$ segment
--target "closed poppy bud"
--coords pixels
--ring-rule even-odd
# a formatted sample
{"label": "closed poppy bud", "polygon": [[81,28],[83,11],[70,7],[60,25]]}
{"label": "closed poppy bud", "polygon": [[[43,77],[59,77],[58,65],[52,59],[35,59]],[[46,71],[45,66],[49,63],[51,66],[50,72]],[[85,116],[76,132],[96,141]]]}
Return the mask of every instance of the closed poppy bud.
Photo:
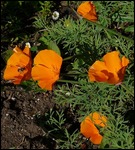
{"label": "closed poppy bud", "polygon": [[88,72],[89,80],[91,81],[104,82],[112,84],[118,84],[122,82],[124,78],[126,67],[128,66],[129,62],[129,60],[124,56],[123,55],[122,60],[119,56],[119,52],[117,51],[114,51],[110,52],[105,55],[104,54],[103,61],[98,61],[98,60],[90,67]]}
{"label": "closed poppy bud", "polygon": [[53,86],[53,85],[59,78],[60,71],[62,63],[62,57],[55,52],[56,51],[50,50],[41,50],[36,56],[34,59],[34,67],[32,69],[32,76],[33,80],[38,81],[38,85],[43,89],[50,90],[52,90]]}
{"label": "closed poppy bud", "polygon": [[97,16],[95,7],[91,1],[87,1],[85,2],[84,2],[80,5],[79,6],[77,10],[78,14],[79,14],[84,18],[94,22],[97,21]]}
{"label": "closed poppy bud", "polygon": [[26,43],[26,45],[23,51],[18,47],[16,46],[13,50],[14,52],[8,60],[7,63],[6,67],[4,71],[4,76],[2,77],[6,80],[10,80],[12,83],[16,84],[20,84],[22,81],[29,80],[31,77],[31,70],[32,66],[31,53],[28,45]]}
{"label": "closed poppy bud", "polygon": [[80,127],[80,131],[86,138],[90,138],[88,139],[94,144],[101,144],[103,137],[104,136],[100,135],[99,131],[95,125],[99,125],[100,127],[104,127],[106,126],[107,118],[105,116],[101,116],[101,114],[97,112],[96,112],[89,114],[81,123]]}
{"label": "closed poppy bud", "polygon": [[72,29],[72,24],[70,20],[68,19],[67,18],[64,22],[64,26],[67,27],[71,27]]}

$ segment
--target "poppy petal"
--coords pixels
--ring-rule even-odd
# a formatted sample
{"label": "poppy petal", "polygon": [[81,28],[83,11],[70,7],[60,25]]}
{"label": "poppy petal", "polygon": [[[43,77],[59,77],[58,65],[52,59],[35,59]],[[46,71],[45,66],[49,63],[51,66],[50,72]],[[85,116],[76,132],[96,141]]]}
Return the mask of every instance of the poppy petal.
{"label": "poppy petal", "polygon": [[8,65],[12,66],[19,65],[19,56],[18,58],[19,55],[18,54],[14,52],[10,57],[7,62],[7,66]]}
{"label": "poppy petal", "polygon": [[16,63],[16,65],[18,65],[27,66],[31,61],[30,56],[31,58],[31,53],[29,47],[27,46],[26,45],[23,51],[17,46],[13,49],[14,53],[13,55],[16,55],[11,59],[14,64],[15,64],[15,63],[15,59],[14,61],[15,58],[18,63]]}
{"label": "poppy petal", "polygon": [[117,51],[113,51],[109,53],[107,53],[107,54],[103,56],[103,61],[104,61],[107,68],[108,68],[109,72],[116,73],[121,69],[122,65],[121,64],[121,60],[119,56],[119,52]]}
{"label": "poppy petal", "polygon": [[38,85],[42,88],[44,88],[48,90],[49,90],[51,89],[52,91],[52,86],[59,78],[59,74],[55,74],[55,72],[52,72],[54,71],[50,69],[41,65],[35,65],[32,69],[32,76],[33,80],[37,80],[38,81]]}
{"label": "poppy petal", "polygon": [[123,67],[119,70],[118,74],[120,81],[118,82],[122,82],[122,81],[124,78],[125,73],[127,65],[129,64],[129,60],[127,58],[126,59],[124,55],[122,58],[122,65]]}
{"label": "poppy petal", "polygon": [[118,73],[112,73],[110,72],[108,76],[109,76],[109,77],[107,81],[107,83],[114,84],[115,84],[119,83],[120,79],[118,75]]}
{"label": "poppy petal", "polygon": [[97,16],[93,14],[92,16],[90,13],[83,16],[83,17],[94,22],[98,21],[97,20]]}
{"label": "poppy petal", "polygon": [[97,112],[93,112],[95,113],[91,113],[89,116],[93,123],[102,127],[105,127],[107,120],[107,118],[99,113]]}
{"label": "poppy petal", "polygon": [[23,53],[30,57],[31,57],[31,55],[30,48],[26,45],[23,51]]}
{"label": "poppy petal", "polygon": [[89,117],[87,118],[85,118],[85,120],[81,122],[80,131],[86,138],[90,138],[93,134],[99,134],[99,131],[98,130],[92,122]]}
{"label": "poppy petal", "polygon": [[92,6],[90,2],[83,2],[82,4],[81,2],[81,6],[80,4],[77,10],[77,11],[80,15],[84,16],[84,14],[87,14],[90,10],[91,12]]}
{"label": "poppy petal", "polygon": [[42,64],[47,67],[50,68],[58,70],[61,68],[62,61],[62,57],[58,55],[55,51],[51,50],[41,50],[36,56],[34,59],[34,64]]}
{"label": "poppy petal", "polygon": [[96,61],[89,69],[88,74],[90,81],[96,81],[103,82],[107,81],[108,77],[108,72],[107,67],[106,67],[104,62],[98,61]]}
{"label": "poppy petal", "polygon": [[6,80],[13,80],[11,81],[15,84],[20,84],[23,77],[23,74],[21,74],[17,71],[17,67],[15,66],[11,67],[9,66],[8,65],[4,71],[4,76],[2,77]]}
{"label": "poppy petal", "polygon": [[30,57],[29,57],[22,52],[21,53],[20,51],[16,53],[15,51],[8,60],[7,63],[7,65],[16,66],[14,65],[19,66],[25,66],[29,64],[30,62]]}
{"label": "poppy petal", "polygon": [[94,144],[99,144],[97,145],[101,144],[103,137],[103,136],[99,134],[95,134],[91,136],[90,141]]}
{"label": "poppy petal", "polygon": [[24,71],[23,72],[24,75],[22,80],[24,81],[25,80],[29,80],[31,77],[31,65],[30,67],[26,67]]}
{"label": "poppy petal", "polygon": [[44,80],[53,79],[55,76],[56,78],[56,74],[53,72],[54,71],[50,69],[41,65],[35,65],[32,69],[32,76],[34,80],[41,80],[46,79]]}
{"label": "poppy petal", "polygon": [[123,67],[127,67],[127,66],[129,63],[129,59],[127,59],[124,55],[122,58],[122,65]]}
{"label": "poppy petal", "polygon": [[97,21],[97,16],[96,12],[95,7],[92,2],[87,1],[89,2],[84,2],[80,5],[79,6],[77,10],[78,14],[79,14],[83,17],[91,21]]}
{"label": "poppy petal", "polygon": [[12,50],[16,53],[23,53],[21,49],[17,46]]}
{"label": "poppy petal", "polygon": [[46,80],[40,80],[39,79],[38,84],[42,89],[51,90],[53,89],[53,82],[55,81],[49,80],[50,81]]}

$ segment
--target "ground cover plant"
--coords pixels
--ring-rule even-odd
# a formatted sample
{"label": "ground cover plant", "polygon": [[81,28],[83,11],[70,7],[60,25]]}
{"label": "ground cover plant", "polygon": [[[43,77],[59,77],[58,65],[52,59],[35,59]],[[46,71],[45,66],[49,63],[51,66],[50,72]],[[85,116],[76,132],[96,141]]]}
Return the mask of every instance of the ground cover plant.
{"label": "ground cover plant", "polygon": [[[1,49],[2,53],[1,56],[2,60],[1,71],[1,120],[2,134],[1,145],[2,149],[96,149],[134,149],[134,54],[134,1],[89,1],[85,2],[81,1],[61,1],[57,2],[51,1],[26,1],[15,2],[1,1],[2,11],[2,23],[1,28],[2,32]],[[27,14],[20,17],[23,11]],[[16,11],[12,12],[12,5]],[[32,9],[28,9],[29,5]]]}

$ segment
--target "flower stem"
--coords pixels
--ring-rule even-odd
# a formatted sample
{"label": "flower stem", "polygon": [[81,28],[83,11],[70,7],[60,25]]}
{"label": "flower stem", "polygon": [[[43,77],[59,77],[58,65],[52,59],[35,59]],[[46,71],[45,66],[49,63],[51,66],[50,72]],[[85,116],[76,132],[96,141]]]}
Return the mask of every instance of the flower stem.
{"label": "flower stem", "polygon": [[83,56],[80,54],[75,54],[77,55],[70,56],[63,59],[63,61],[66,61],[79,56]]}
{"label": "flower stem", "polygon": [[64,58],[63,61],[69,60],[75,57],[76,56],[71,56]]}
{"label": "flower stem", "polygon": [[80,84],[78,81],[67,80],[63,80],[59,79],[61,80],[57,80],[57,82],[62,82],[67,83]]}

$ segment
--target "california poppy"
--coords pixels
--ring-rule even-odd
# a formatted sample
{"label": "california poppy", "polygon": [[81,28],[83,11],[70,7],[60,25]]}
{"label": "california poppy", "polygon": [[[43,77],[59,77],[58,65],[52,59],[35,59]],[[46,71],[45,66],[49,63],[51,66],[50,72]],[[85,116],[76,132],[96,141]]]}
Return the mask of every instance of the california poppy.
{"label": "california poppy", "polygon": [[99,113],[97,112],[96,112],[89,114],[89,116],[90,118],[94,124],[100,126],[101,127],[105,127],[106,126],[107,118]]}
{"label": "california poppy", "polygon": [[13,49],[14,52],[8,60],[7,63],[6,67],[4,71],[4,76],[2,77],[6,80],[10,80],[12,83],[16,84],[20,84],[22,81],[26,80],[29,80],[31,77],[31,70],[32,66],[31,53],[29,47],[29,46],[27,43],[23,51],[17,46]]}
{"label": "california poppy", "polygon": [[103,56],[103,61],[98,61],[98,60],[90,67],[88,72],[89,80],[91,81],[106,82],[112,84],[118,84],[122,82],[124,78],[126,67],[128,66],[129,62],[129,60],[124,56],[123,55],[122,60],[119,56],[119,51],[114,51],[110,52]]}
{"label": "california poppy", "polygon": [[87,139],[88,137],[90,141],[94,144],[101,144],[103,137],[104,136],[100,135],[99,131],[95,125],[100,125],[98,126],[104,127],[106,126],[107,118],[105,116],[101,116],[101,114],[97,112],[96,112],[89,114],[81,123],[80,127],[80,131]]}
{"label": "california poppy", "polygon": [[59,78],[60,71],[62,63],[62,57],[55,52],[56,51],[50,50],[44,49],[46,50],[41,50],[36,56],[34,59],[34,67],[32,69],[32,76],[33,80],[37,80],[38,81],[38,85],[43,89],[50,90],[52,90],[52,87],[53,85]]}
{"label": "california poppy", "polygon": [[85,2],[84,2],[80,5],[79,6],[77,10],[78,14],[79,14],[84,18],[94,22],[97,21],[97,16],[95,7],[91,1],[87,1]]}

